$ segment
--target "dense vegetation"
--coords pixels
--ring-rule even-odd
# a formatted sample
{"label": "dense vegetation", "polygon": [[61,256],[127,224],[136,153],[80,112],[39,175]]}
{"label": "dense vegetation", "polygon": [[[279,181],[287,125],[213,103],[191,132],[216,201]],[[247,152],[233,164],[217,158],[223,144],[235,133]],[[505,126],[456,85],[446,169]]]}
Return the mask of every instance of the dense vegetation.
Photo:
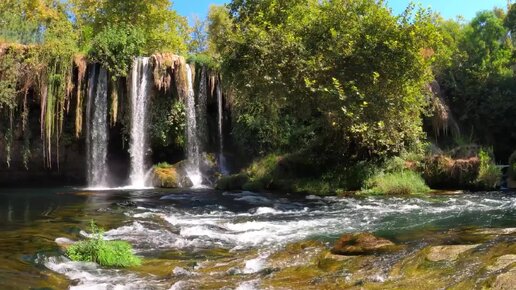
{"label": "dense vegetation", "polygon": [[[77,0],[7,0],[0,3],[0,126],[3,159],[9,166],[13,139],[24,139],[23,154],[26,165],[31,157],[31,143],[39,142],[29,123],[39,123],[47,168],[53,166],[52,156],[59,156],[60,142],[75,142],[81,138],[84,101],[81,93],[87,63],[98,62],[109,71],[110,79],[110,117],[112,126],[127,126],[127,118],[121,105],[127,76],[134,57],[159,53],[190,54],[189,60],[219,71],[225,87],[225,97],[231,110],[233,148],[254,163],[233,179],[247,189],[287,188],[299,191],[312,191],[317,188],[329,191],[379,188],[383,184],[397,184],[396,177],[411,183],[418,178],[405,170],[421,174],[432,187],[492,188],[497,185],[500,174],[494,165],[495,161],[505,163],[514,149],[516,118],[516,81],[514,77],[515,52],[512,34],[516,29],[516,5],[480,12],[470,22],[445,20],[431,11],[410,6],[400,15],[394,15],[383,1],[365,0],[272,0],[252,1],[234,0],[225,6],[212,6],[207,21],[196,20],[193,26],[175,12],[168,0],[107,1]],[[164,93],[153,105],[152,141],[160,150],[182,147],[184,143],[184,104]],[[395,158],[402,158],[401,169],[394,171],[387,168]],[[39,103],[39,118],[30,118],[31,104]],[[67,119],[75,119],[70,125],[65,124]]]}

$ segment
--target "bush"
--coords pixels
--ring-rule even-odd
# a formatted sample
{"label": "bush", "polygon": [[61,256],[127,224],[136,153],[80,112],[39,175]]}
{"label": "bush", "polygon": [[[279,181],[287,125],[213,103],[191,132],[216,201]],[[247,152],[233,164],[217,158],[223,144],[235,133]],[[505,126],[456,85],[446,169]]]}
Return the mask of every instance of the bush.
{"label": "bush", "polygon": [[141,265],[141,260],[133,254],[132,247],[128,242],[122,241],[105,241],[102,236],[102,231],[98,228],[92,220],[91,227],[93,237],[87,240],[78,242],[70,246],[67,250],[67,254],[70,259],[74,261],[89,262],[94,262],[102,266],[109,267],[118,267],[123,268]]}
{"label": "bush", "polygon": [[480,162],[479,173],[476,182],[478,187],[482,189],[494,189],[498,187],[500,183],[502,177],[502,173],[500,169],[496,165],[493,161],[490,155],[487,151],[480,150],[479,154],[479,158]]}
{"label": "bush", "polygon": [[478,176],[480,162],[478,157],[473,157],[466,159],[454,159],[445,155],[435,155],[426,158],[422,163],[420,170],[424,179],[432,188],[455,189],[455,188],[460,189],[469,188],[473,187]]}
{"label": "bush", "polygon": [[514,180],[516,180],[516,151],[515,151],[510,155],[509,160],[509,177]]}
{"label": "bush", "polygon": [[369,193],[392,195],[407,195],[421,193],[426,193],[430,191],[430,188],[425,183],[422,177],[413,171],[402,171],[400,172],[380,174],[373,177],[366,182],[366,189],[362,192]]}

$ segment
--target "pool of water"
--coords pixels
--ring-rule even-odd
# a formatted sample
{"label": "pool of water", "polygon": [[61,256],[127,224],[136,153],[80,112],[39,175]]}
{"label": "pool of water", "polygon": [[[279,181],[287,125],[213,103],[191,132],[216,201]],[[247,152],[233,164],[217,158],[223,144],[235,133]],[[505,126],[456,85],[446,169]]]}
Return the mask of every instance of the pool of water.
{"label": "pool of water", "polygon": [[[268,257],[289,243],[307,240],[318,240],[330,243],[343,233],[370,231],[401,243],[440,231],[451,229],[474,227],[514,227],[516,220],[516,196],[505,193],[486,193],[418,198],[382,198],[378,197],[348,198],[305,196],[291,196],[283,194],[258,194],[250,192],[223,192],[205,189],[193,190],[139,190],[87,191],[71,188],[25,189],[4,190],[0,191],[0,288],[105,289],[181,289],[212,288],[216,285],[245,289],[258,287],[260,278],[257,273],[266,266]],[[133,269],[118,270],[101,268],[94,264],[70,262],[54,241],[58,238],[82,239],[87,237],[91,219],[105,229],[104,239],[125,240],[133,244],[136,254],[144,259],[143,266]],[[229,277],[219,271],[223,265],[234,265],[230,270],[239,274]]]}

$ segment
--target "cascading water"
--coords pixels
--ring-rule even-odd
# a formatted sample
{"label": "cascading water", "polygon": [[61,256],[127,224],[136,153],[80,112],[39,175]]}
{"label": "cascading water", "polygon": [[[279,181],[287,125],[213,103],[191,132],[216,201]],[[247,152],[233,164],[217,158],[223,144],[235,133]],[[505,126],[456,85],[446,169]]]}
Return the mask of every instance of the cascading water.
{"label": "cascading water", "polygon": [[224,175],[230,174],[229,173],[229,171],[226,166],[226,160],[224,154],[224,142],[223,121],[224,123],[223,114],[223,102],[222,89],[219,81],[217,87],[217,91],[216,89],[217,96],[218,112],[218,116],[219,150],[219,154],[218,158],[219,158],[218,163],[220,172]]}
{"label": "cascading water", "polygon": [[130,146],[131,165],[130,182],[130,187],[137,188],[144,188],[148,186],[148,169],[146,161],[146,154],[148,150],[147,137],[147,118],[148,102],[151,91],[151,70],[148,56],[134,59],[131,77],[131,123]]}
{"label": "cascading water", "polygon": [[198,187],[202,185],[202,175],[200,169],[200,155],[199,140],[197,122],[197,116],[195,100],[195,94],[193,86],[193,73],[191,68],[187,63],[186,68],[187,81],[188,87],[186,99],[187,107],[186,105],[187,127],[187,153],[188,163],[187,174],[193,185],[193,187]]}
{"label": "cascading water", "polygon": [[92,65],[89,71],[88,82],[87,124],[87,177],[88,187],[93,188],[102,188],[108,186],[107,153],[108,141],[107,106],[107,74],[106,70],[97,65]]}

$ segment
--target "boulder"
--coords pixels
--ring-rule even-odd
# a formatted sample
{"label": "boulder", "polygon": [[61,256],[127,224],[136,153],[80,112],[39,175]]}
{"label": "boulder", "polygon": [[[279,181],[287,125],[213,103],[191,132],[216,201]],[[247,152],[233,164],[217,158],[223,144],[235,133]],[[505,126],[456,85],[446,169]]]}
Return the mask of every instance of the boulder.
{"label": "boulder", "polygon": [[493,284],[491,288],[491,289],[498,290],[510,290],[515,289],[516,281],[516,268],[512,268],[511,270],[496,277],[496,279]]}
{"label": "boulder", "polygon": [[61,248],[66,250],[67,249],[76,242],[73,240],[67,238],[61,237],[55,239],[55,243]]}
{"label": "boulder", "polygon": [[512,254],[507,254],[509,255],[504,255],[499,257],[494,264],[487,267],[488,270],[491,271],[497,271],[501,270],[514,263],[516,263],[516,255]]}
{"label": "boulder", "polygon": [[334,254],[343,255],[363,255],[386,252],[392,251],[396,249],[396,245],[392,242],[386,239],[378,237],[370,233],[356,233],[354,234],[346,234],[340,237],[340,238],[335,244],[331,252]]}
{"label": "boulder", "polygon": [[223,190],[241,190],[244,185],[245,184],[249,181],[249,177],[245,174],[240,173],[242,174],[238,174],[226,176],[222,176],[216,183],[216,189]]}
{"label": "boulder", "polygon": [[432,246],[429,251],[426,257],[429,261],[435,262],[444,261],[454,261],[463,253],[475,248],[479,246],[479,244],[472,245],[454,245]]}
{"label": "boulder", "polygon": [[154,186],[158,187],[167,188],[176,188],[180,186],[180,181],[179,176],[175,167],[171,166],[167,167],[163,166],[161,167],[155,167],[154,170],[154,175],[153,182]]}

